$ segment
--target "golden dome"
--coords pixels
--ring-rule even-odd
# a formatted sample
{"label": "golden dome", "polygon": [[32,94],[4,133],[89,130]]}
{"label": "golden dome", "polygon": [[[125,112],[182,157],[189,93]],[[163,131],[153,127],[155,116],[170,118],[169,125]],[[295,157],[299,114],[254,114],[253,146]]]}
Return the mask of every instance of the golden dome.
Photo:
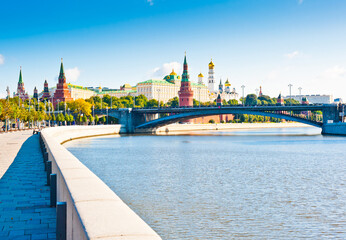
{"label": "golden dome", "polygon": [[213,69],[214,68],[214,64],[211,58],[211,62],[209,64],[209,69]]}
{"label": "golden dome", "polygon": [[226,88],[227,86],[231,86],[230,82],[229,84],[228,78],[225,83]]}
{"label": "golden dome", "polygon": [[173,71],[169,74],[172,75],[177,75],[174,71],[174,69],[171,70]]}
{"label": "golden dome", "polygon": [[205,76],[201,73],[197,76],[199,77],[203,77]]}

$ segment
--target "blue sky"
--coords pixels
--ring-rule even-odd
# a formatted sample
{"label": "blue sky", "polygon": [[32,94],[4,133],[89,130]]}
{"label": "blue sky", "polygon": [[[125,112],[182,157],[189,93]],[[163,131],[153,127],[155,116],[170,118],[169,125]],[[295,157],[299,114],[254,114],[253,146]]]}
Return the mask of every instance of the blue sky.
{"label": "blue sky", "polygon": [[185,50],[187,54],[191,80],[195,82],[200,71],[205,75],[204,83],[207,83],[208,62],[213,58],[217,81],[229,79],[232,85],[240,92],[240,85],[246,85],[245,93],[253,93],[260,85],[266,95],[277,96],[281,91],[284,96],[288,94],[288,84],[293,83],[292,93],[298,95],[298,87],[303,87],[302,94],[329,94],[346,99],[346,1],[342,0],[205,0],[134,0],[120,1],[110,0],[88,1],[55,1],[34,0],[30,1],[1,1],[0,6],[0,96],[4,97],[6,86],[10,87],[11,92],[16,90],[20,65],[23,70],[23,77],[26,88],[31,95],[35,85],[42,91],[45,78],[51,86],[55,85],[59,70],[60,58],[64,59],[65,69],[68,73],[68,82],[85,86],[104,86],[117,88],[124,83],[134,84],[153,77],[162,79],[174,66],[180,74]]}

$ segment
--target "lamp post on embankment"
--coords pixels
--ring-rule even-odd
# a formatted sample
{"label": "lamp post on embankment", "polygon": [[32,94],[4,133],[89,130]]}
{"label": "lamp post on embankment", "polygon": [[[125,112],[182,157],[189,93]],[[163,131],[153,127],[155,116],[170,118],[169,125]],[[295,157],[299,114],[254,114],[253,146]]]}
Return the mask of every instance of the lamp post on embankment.
{"label": "lamp post on embankment", "polygon": [[244,90],[245,86],[243,85],[241,86],[242,90],[242,101],[243,107],[245,103],[244,94]]}

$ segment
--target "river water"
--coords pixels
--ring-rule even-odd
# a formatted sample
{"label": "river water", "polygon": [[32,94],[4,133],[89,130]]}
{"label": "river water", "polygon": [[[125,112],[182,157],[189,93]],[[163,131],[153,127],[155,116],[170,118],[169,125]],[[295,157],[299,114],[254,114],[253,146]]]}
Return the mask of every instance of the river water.
{"label": "river water", "polygon": [[77,140],[64,144],[68,149],[99,177],[127,204],[164,239],[292,239],[303,238],[318,239],[333,238],[346,239],[346,137],[321,136],[318,128],[278,128],[272,129],[202,132],[185,135],[161,136],[122,136],[102,137]]}

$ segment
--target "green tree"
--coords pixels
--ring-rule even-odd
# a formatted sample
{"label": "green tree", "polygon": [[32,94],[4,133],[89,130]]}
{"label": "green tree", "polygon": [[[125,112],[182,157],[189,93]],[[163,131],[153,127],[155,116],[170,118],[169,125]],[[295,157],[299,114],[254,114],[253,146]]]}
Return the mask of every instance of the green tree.
{"label": "green tree", "polygon": [[96,114],[95,119],[95,124],[97,125],[99,121],[99,118]]}
{"label": "green tree", "polygon": [[248,106],[253,106],[257,105],[257,98],[256,94],[251,94],[247,95],[247,96],[245,100],[245,105]]}
{"label": "green tree", "polygon": [[250,117],[246,114],[240,114],[239,118],[240,120],[240,122],[248,122],[249,118]]}
{"label": "green tree", "polygon": [[94,122],[94,118],[91,114],[91,116],[89,116],[89,122],[92,123]]}
{"label": "green tree", "polygon": [[71,114],[69,114],[69,119],[70,125],[74,120],[74,116]]}
{"label": "green tree", "polygon": [[148,100],[146,96],[142,94],[140,95],[136,97],[135,96],[136,107],[142,108],[146,107]]}
{"label": "green tree", "polygon": [[82,120],[83,123],[87,123],[88,119],[86,115],[83,115]]}
{"label": "green tree", "polygon": [[104,115],[101,119],[103,120],[101,120],[104,125],[106,122],[106,117]]}
{"label": "green tree", "polygon": [[158,101],[156,99],[152,99],[147,102],[147,107],[158,107]]}
{"label": "green tree", "polygon": [[237,100],[235,99],[231,99],[228,101],[228,105],[238,105],[239,104]]}

